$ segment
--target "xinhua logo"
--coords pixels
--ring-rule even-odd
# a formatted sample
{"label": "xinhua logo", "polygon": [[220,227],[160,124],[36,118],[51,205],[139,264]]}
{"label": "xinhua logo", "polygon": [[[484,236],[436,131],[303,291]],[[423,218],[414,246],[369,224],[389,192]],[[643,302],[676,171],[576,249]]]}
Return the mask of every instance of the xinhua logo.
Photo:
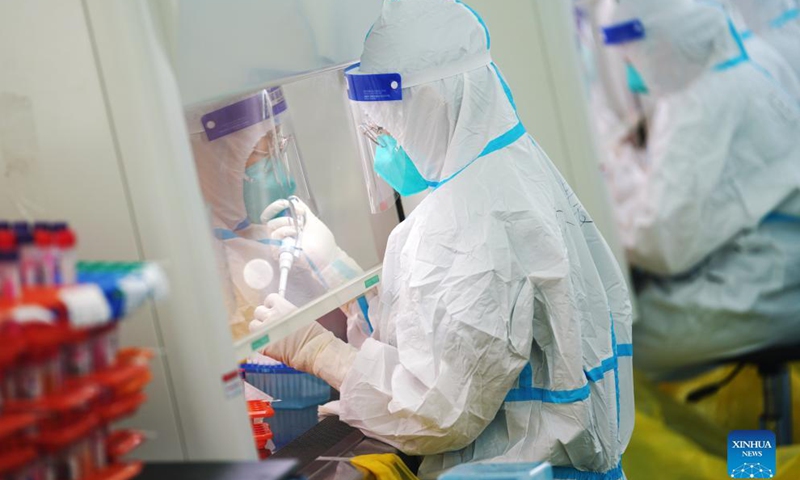
{"label": "xinhua logo", "polygon": [[762,479],[773,478],[776,474],[776,455],[775,436],[773,432],[766,430],[739,430],[728,433],[728,473],[730,478],[739,478]]}

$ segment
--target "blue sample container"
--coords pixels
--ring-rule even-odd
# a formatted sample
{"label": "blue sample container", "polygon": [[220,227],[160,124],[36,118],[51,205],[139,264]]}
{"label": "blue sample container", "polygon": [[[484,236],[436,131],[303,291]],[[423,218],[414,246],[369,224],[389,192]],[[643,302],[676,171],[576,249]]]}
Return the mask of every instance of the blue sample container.
{"label": "blue sample container", "polygon": [[267,420],[274,435],[273,439],[276,449],[280,449],[315,426],[318,422],[318,411],[317,406],[314,406],[301,409],[275,409],[275,415]]}
{"label": "blue sample container", "polygon": [[256,388],[278,400],[271,405],[276,410],[290,410],[305,409],[309,407],[315,407],[327,402],[330,398],[331,390],[328,384],[314,376],[291,368],[283,364],[271,365],[246,363],[241,366],[246,381]]}
{"label": "blue sample container", "polygon": [[552,468],[549,463],[483,463],[463,464],[453,468],[438,477],[441,480],[553,480]]}

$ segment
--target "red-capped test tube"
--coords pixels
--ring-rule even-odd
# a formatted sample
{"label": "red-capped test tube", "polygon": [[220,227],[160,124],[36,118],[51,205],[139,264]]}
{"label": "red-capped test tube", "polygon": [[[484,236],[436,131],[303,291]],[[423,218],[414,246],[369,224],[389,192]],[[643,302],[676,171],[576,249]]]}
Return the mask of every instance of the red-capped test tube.
{"label": "red-capped test tube", "polygon": [[32,229],[29,223],[22,221],[13,223],[13,230],[15,234],[20,256],[20,274],[23,287],[28,287],[38,285],[38,274],[40,263],[40,257],[39,250],[35,244]]}
{"label": "red-capped test tube", "polygon": [[39,252],[40,263],[38,271],[38,284],[45,286],[52,286],[56,284],[56,258],[54,248],[53,236],[46,224],[37,224],[34,233],[34,243]]}
{"label": "red-capped test tube", "polygon": [[64,228],[58,229],[54,231],[54,243],[57,249],[56,268],[56,283],[66,285],[77,283],[76,263],[77,265],[76,246],[77,241],[75,233],[64,224]]}
{"label": "red-capped test tube", "polygon": [[0,230],[0,298],[4,299],[13,300],[18,299],[21,294],[21,286],[19,268],[19,252],[16,243],[16,238],[12,230]]}

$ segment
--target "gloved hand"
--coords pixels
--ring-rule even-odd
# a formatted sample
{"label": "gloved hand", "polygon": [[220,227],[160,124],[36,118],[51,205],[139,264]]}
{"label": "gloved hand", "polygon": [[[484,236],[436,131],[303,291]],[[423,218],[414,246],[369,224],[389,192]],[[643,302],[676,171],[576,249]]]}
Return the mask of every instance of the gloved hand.
{"label": "gloved hand", "polygon": [[[316,322],[307,327],[303,328],[276,342],[270,343],[262,350],[263,354],[290,366],[298,370],[310,373],[322,379],[338,390],[341,385],[355,358],[357,350],[338,339],[330,332]],[[270,316],[271,314],[282,315],[297,308],[278,294],[270,294],[265,301],[265,305],[271,304],[267,309],[270,313],[266,321],[271,321],[280,316]]]}
{"label": "gloved hand", "polygon": [[318,407],[318,416],[319,420],[323,419],[330,416],[340,416],[340,403],[339,399],[334,401],[331,401]]}
{"label": "gloved hand", "polygon": [[[363,271],[353,259],[337,246],[334,236],[325,224],[299,199],[293,198],[295,209],[301,222],[302,234],[302,254],[298,263],[314,272],[322,285],[327,288],[335,288],[360,275]],[[275,217],[288,208],[290,200],[282,199],[268,205],[261,216],[262,223],[266,225],[268,235],[270,239],[281,241],[287,237],[297,237],[298,230],[293,218],[287,216]],[[276,258],[279,254],[279,248],[272,248]]]}
{"label": "gloved hand", "polygon": [[288,315],[298,308],[284,298],[274,293],[267,296],[262,305],[257,307],[254,312],[254,319],[250,322],[249,327],[251,333],[262,328],[267,325]]}

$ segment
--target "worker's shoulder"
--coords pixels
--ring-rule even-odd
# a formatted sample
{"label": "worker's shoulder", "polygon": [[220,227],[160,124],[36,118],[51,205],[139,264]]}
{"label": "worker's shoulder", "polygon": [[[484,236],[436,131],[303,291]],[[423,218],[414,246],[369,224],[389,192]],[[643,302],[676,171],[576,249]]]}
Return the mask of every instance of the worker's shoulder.
{"label": "worker's shoulder", "polygon": [[720,71],[710,72],[699,79],[696,85],[690,90],[691,94],[685,97],[689,101],[702,103],[708,108],[713,108],[723,110],[730,110],[736,108],[742,108],[771,92],[778,92],[781,88],[779,82],[774,79],[767,70],[754,62],[745,62],[735,67]]}

